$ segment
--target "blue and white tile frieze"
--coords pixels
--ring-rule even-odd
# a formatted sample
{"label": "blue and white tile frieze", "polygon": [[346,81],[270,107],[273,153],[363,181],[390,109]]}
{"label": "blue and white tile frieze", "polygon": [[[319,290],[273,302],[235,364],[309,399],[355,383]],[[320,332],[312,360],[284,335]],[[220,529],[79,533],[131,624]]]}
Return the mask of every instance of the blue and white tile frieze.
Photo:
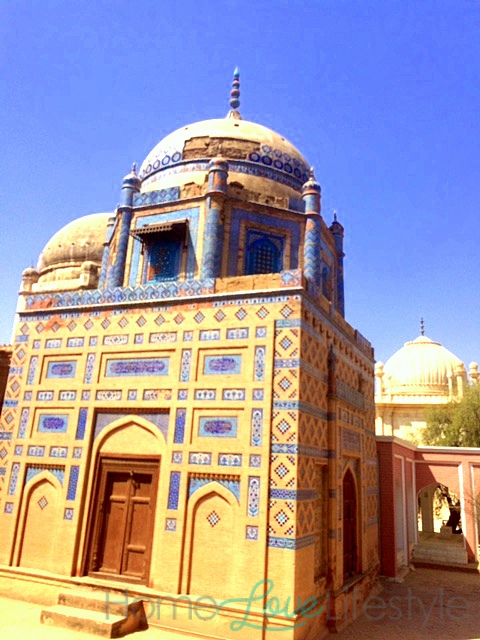
{"label": "blue and white tile frieze", "polygon": [[223,355],[219,356],[215,355],[209,356],[205,356],[204,363],[204,367],[203,371],[204,375],[237,375],[241,373],[242,363],[242,356],[239,354],[233,354],[231,355]]}
{"label": "blue and white tile frieze", "polygon": [[199,420],[199,426],[198,435],[201,437],[212,437],[235,438],[237,435],[238,423],[238,419],[235,417],[210,416],[208,417],[201,417]]}

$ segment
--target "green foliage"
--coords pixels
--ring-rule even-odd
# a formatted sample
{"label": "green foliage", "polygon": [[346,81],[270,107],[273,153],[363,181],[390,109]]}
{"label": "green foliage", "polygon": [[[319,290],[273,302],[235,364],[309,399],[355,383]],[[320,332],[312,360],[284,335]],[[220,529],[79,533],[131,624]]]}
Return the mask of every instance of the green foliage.
{"label": "green foliage", "polygon": [[443,446],[474,447],[480,447],[480,386],[475,385],[467,387],[461,400],[444,405],[428,408],[426,412],[426,419],[427,425],[423,433],[423,442],[428,445]]}

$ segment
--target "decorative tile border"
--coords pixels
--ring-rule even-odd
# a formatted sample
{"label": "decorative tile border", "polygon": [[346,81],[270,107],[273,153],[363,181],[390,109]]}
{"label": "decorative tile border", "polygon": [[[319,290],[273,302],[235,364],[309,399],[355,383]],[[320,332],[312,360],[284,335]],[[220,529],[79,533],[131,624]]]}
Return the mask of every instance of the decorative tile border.
{"label": "decorative tile border", "polygon": [[262,442],[263,424],[263,409],[253,409],[251,416],[251,437],[250,442],[251,446],[257,447],[261,446]]}
{"label": "decorative tile border", "polygon": [[47,366],[46,378],[53,379],[75,378],[76,374],[76,367],[77,363],[74,359],[69,361],[59,361],[49,362]]}
{"label": "decorative tile border", "polygon": [[182,408],[178,408],[176,411],[175,423],[174,440],[174,444],[183,444],[185,435],[186,417],[186,409]]}
{"label": "decorative tile border", "polygon": [[176,471],[172,471],[170,475],[170,481],[168,499],[168,504],[167,508],[170,510],[177,510],[178,508],[179,497],[180,485],[181,473]]}
{"label": "decorative tile border", "polygon": [[189,498],[200,488],[211,483],[217,482],[218,483],[233,493],[239,503],[240,501],[240,480],[238,476],[219,476],[212,474],[192,474],[189,479],[189,490],[188,492]]}
{"label": "decorative tile border", "polygon": [[67,500],[76,500],[76,495],[77,487],[80,471],[80,467],[77,465],[72,465],[70,470],[70,474],[68,487],[67,494]]}
{"label": "decorative tile border", "polygon": [[39,417],[37,431],[41,433],[66,433],[68,429],[69,418],[68,414],[41,414]]}
{"label": "decorative tile border", "polygon": [[189,455],[189,464],[206,465],[211,465],[212,461],[212,454],[208,452],[191,452]]}
{"label": "decorative tile border", "polygon": [[219,453],[218,456],[218,466],[238,467],[242,467],[242,454],[238,453]]}
{"label": "decorative tile border", "polygon": [[247,513],[249,517],[257,517],[259,514],[260,486],[260,478],[257,476],[250,476],[248,483],[248,502]]}

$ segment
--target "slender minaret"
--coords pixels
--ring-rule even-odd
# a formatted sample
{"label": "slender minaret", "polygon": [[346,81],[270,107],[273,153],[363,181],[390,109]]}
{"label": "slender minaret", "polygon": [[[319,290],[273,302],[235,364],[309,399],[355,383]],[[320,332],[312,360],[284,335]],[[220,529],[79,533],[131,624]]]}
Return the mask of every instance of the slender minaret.
{"label": "slender minaret", "polygon": [[316,181],[313,168],[311,168],[309,179],[302,187],[302,196],[304,203],[306,222],[304,244],[303,269],[307,283],[315,288],[320,286],[321,264],[321,219],[320,215],[321,207],[321,189],[319,183]]}
{"label": "slender minaret", "polygon": [[122,188],[121,197],[121,201],[117,210],[117,227],[116,232],[118,239],[118,244],[114,264],[112,265],[111,274],[108,278],[107,287],[119,287],[123,285],[127,252],[131,222],[133,215],[133,196],[140,191],[140,187],[141,181],[136,172],[136,166],[134,163],[131,173],[124,177]]}

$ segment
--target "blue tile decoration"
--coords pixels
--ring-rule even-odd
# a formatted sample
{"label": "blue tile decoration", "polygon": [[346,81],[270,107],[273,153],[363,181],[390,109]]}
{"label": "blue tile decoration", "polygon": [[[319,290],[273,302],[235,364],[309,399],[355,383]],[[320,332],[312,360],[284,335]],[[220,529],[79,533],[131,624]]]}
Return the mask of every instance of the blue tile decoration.
{"label": "blue tile decoration", "polygon": [[263,424],[263,409],[253,409],[251,417],[251,440],[250,442],[251,446],[257,447],[261,446],[262,442]]}
{"label": "blue tile decoration", "polygon": [[9,377],[19,375],[19,376],[23,375],[23,367],[21,366],[11,366],[9,370]]}
{"label": "blue tile decoration", "polygon": [[240,501],[240,479],[236,476],[225,476],[207,475],[203,474],[199,475],[193,474],[189,479],[189,489],[188,494],[190,499],[197,490],[206,485],[214,482],[218,483],[233,493],[239,503]]}
{"label": "blue tile decoration", "polygon": [[189,455],[189,464],[207,465],[211,465],[212,461],[212,454],[208,452],[191,452]]}
{"label": "blue tile decoration", "polygon": [[54,393],[52,389],[48,391],[41,391],[37,392],[37,401],[52,401],[54,397]]}
{"label": "blue tile decoration", "polygon": [[38,356],[32,356],[30,360],[27,379],[27,384],[31,385],[32,384],[34,383],[37,365],[38,365]]}
{"label": "blue tile decoration", "polygon": [[129,342],[129,334],[117,334],[115,335],[110,335],[104,336],[103,341],[103,345],[108,346],[116,346],[127,345]]}
{"label": "blue tile decoration", "polygon": [[19,424],[18,438],[21,439],[25,438],[26,434],[26,431],[29,418],[29,408],[23,408],[21,413],[20,426]]}
{"label": "blue tile decoration", "polygon": [[183,341],[188,342],[194,341],[193,340],[193,331],[184,331],[183,334]]}
{"label": "blue tile decoration", "polygon": [[264,389],[253,389],[252,395],[252,399],[255,401],[263,401],[264,399]]}
{"label": "blue tile decoration", "polygon": [[218,456],[218,466],[238,467],[242,467],[242,454],[236,453],[219,453]]}
{"label": "blue tile decoration", "polygon": [[58,446],[52,446],[54,447],[50,447],[49,456],[51,457],[62,458],[66,458],[68,455],[68,447]]}
{"label": "blue tile decoration", "polygon": [[9,515],[13,514],[14,508],[14,504],[11,502],[7,502],[5,503],[4,512],[5,514],[9,514]]}
{"label": "blue tile decoration", "polygon": [[177,396],[178,400],[187,400],[188,398],[188,389],[179,389],[178,392]]}
{"label": "blue tile decoration", "polygon": [[14,454],[17,456],[21,456],[23,453],[23,445],[16,445],[14,450]]}
{"label": "blue tile decoration", "polygon": [[114,359],[108,359],[106,365],[105,376],[110,377],[164,376],[169,374],[169,357],[163,357],[161,358],[136,358]]}
{"label": "blue tile decoration", "polygon": [[55,379],[64,378],[74,378],[76,374],[76,361],[71,360],[69,361],[63,361],[49,362],[47,367],[46,378],[51,378]]}
{"label": "blue tile decoration", "polygon": [[27,483],[34,477],[43,471],[47,471],[56,477],[59,481],[62,487],[64,483],[65,467],[63,466],[52,465],[38,464],[33,464],[27,466],[25,478],[25,484]]}
{"label": "blue tile decoration", "polygon": [[259,326],[261,327],[256,327],[255,336],[257,338],[265,338],[267,335],[267,328],[264,326]]}
{"label": "blue tile decoration", "polygon": [[73,458],[78,459],[82,458],[83,452],[83,448],[81,447],[74,447],[73,450]]}
{"label": "blue tile decoration", "polygon": [[45,343],[45,348],[49,349],[54,348],[61,348],[62,344],[62,340],[60,339],[47,339]]}
{"label": "blue tile decoration", "polygon": [[15,495],[18,480],[20,471],[20,463],[15,462],[12,465],[9,485],[8,494],[9,496]]}
{"label": "blue tile decoration", "polygon": [[213,341],[220,340],[221,333],[219,329],[212,329],[210,330],[201,330],[199,333],[199,339],[202,341]]}
{"label": "blue tile decoration", "polygon": [[63,433],[67,432],[68,426],[68,422],[69,416],[66,414],[41,414],[39,418],[38,426],[37,431],[43,433]]}
{"label": "blue tile decoration", "polygon": [[170,475],[170,481],[168,499],[168,510],[177,510],[178,508],[179,497],[180,485],[181,473],[176,471],[172,471]]}
{"label": "blue tile decoration", "polygon": [[137,390],[135,389],[131,390],[128,390],[128,392],[127,399],[130,401],[136,401],[137,399]]}
{"label": "blue tile decoration", "polygon": [[173,343],[177,341],[178,333],[175,331],[171,332],[160,332],[150,333],[149,338],[149,343],[154,344],[160,344]]}
{"label": "blue tile decoration", "polygon": [[13,434],[10,432],[0,431],[0,441],[8,441],[13,439]]}
{"label": "blue tile decoration", "polygon": [[199,420],[199,424],[198,435],[201,437],[214,437],[233,438],[237,437],[238,419],[235,417],[209,416],[211,417],[201,417]]}
{"label": "blue tile decoration", "polygon": [[[89,290],[81,292],[70,292],[55,294],[36,294],[25,297],[26,309],[31,309],[36,306],[49,304],[51,308],[62,307],[84,307],[105,309],[107,305],[114,303],[131,302],[139,302],[176,299],[183,297],[205,296],[214,293],[214,279],[192,279],[163,282],[127,287],[117,287],[99,290]],[[90,329],[94,326],[90,319],[84,326]],[[195,254],[192,258],[195,262]]]}
{"label": "blue tile decoration", "polygon": [[186,409],[182,408],[178,408],[176,412],[175,424],[174,439],[174,444],[181,444],[184,442],[186,421]]}
{"label": "blue tile decoration", "polygon": [[261,466],[261,455],[255,454],[251,454],[249,457],[249,466],[252,468],[260,468]]}
{"label": "blue tile decoration", "polygon": [[75,440],[83,440],[85,436],[85,433],[88,413],[88,409],[84,407],[80,408],[78,417],[76,435]]}
{"label": "blue tile decoration", "polygon": [[4,467],[0,468],[0,477],[6,475],[6,469],[7,468]]}
{"label": "blue tile decoration", "polygon": [[45,446],[40,446],[30,445],[32,446],[28,446],[27,453],[28,456],[37,457],[44,457],[45,455]]}
{"label": "blue tile decoration", "polygon": [[204,401],[214,401],[216,398],[216,390],[214,389],[196,389],[194,393],[194,398],[195,400]]}
{"label": "blue tile decoration", "polygon": [[247,526],[246,527],[246,539],[254,541],[258,540],[258,534],[259,534],[257,526],[253,526],[249,525]]}
{"label": "blue tile decoration", "polygon": [[144,340],[144,335],[142,334],[135,334],[134,337],[134,344],[143,344]]}
{"label": "blue tile decoration", "polygon": [[81,397],[82,401],[88,402],[90,399],[90,390],[83,390],[82,393]]}
{"label": "blue tile decoration", "polygon": [[67,493],[67,500],[76,500],[76,495],[78,480],[79,479],[80,467],[77,465],[72,465],[70,470],[70,474]]}
{"label": "blue tile decoration", "polygon": [[70,348],[82,348],[84,345],[84,338],[82,337],[77,337],[75,338],[68,338],[67,341],[67,347]]}
{"label": "blue tile decoration", "polygon": [[260,478],[257,476],[250,476],[248,483],[248,502],[247,513],[249,517],[257,517],[259,514],[260,485]]}
{"label": "blue tile decoration", "polygon": [[3,405],[4,407],[9,408],[14,408],[18,406],[18,400],[10,399],[8,398],[4,400]]}
{"label": "blue tile decoration", "polygon": [[272,536],[268,536],[268,546],[274,548],[279,548],[292,550],[304,548],[310,546],[314,544],[316,536],[314,535],[309,535],[302,538],[287,538]]}
{"label": "blue tile decoration", "polygon": [[73,520],[74,516],[74,509],[72,508],[65,508],[64,511],[64,519],[69,521]]}
{"label": "blue tile decoration", "polygon": [[98,345],[98,336],[91,336],[89,339],[89,346],[94,347]]}
{"label": "blue tile decoration", "polygon": [[242,328],[235,328],[227,329],[226,336],[228,340],[237,340],[248,339],[249,335],[249,327],[244,327]]}
{"label": "blue tile decoration", "polygon": [[190,372],[192,357],[192,349],[183,349],[181,359],[180,382],[188,382],[190,378]]}
{"label": "blue tile decoration", "polygon": [[227,401],[244,401],[246,398],[246,389],[222,389],[222,400]]}
{"label": "blue tile decoration", "polygon": [[33,341],[33,349],[40,349],[41,344],[41,340],[37,340],[39,339]]}
{"label": "blue tile decoration", "polygon": [[258,346],[255,348],[254,363],[254,380],[257,382],[264,381],[265,371],[265,360],[266,350],[265,346]]}
{"label": "blue tile decoration", "polygon": [[215,355],[211,356],[205,356],[203,371],[204,375],[237,375],[241,373],[242,363],[242,355],[238,354],[233,354],[231,355],[223,355],[219,356]]}
{"label": "blue tile decoration", "polygon": [[[166,202],[171,202],[180,199],[180,187],[170,187],[170,188],[142,193],[135,194],[133,198],[133,206],[138,207],[148,205],[160,204]],[[181,160],[181,154],[177,151],[177,155],[173,154],[169,156],[164,156],[170,158],[169,162],[175,162]],[[160,166],[160,160],[158,166],[153,165],[153,171],[157,170],[159,167],[163,166],[163,160]]]}
{"label": "blue tile decoration", "polygon": [[76,391],[72,390],[67,390],[63,391],[59,391],[59,401],[66,401],[70,402],[75,401],[77,393]]}
{"label": "blue tile decoration", "polygon": [[96,357],[94,353],[90,353],[87,355],[87,359],[84,379],[84,383],[87,384],[91,384],[92,382],[95,363]]}
{"label": "blue tile decoration", "polygon": [[32,391],[25,391],[24,394],[24,400],[29,402],[30,401],[32,400]]}
{"label": "blue tile decoration", "polygon": [[172,463],[179,464],[181,464],[183,461],[183,453],[180,451],[173,451],[172,454]]}
{"label": "blue tile decoration", "polygon": [[112,389],[108,390],[101,390],[96,392],[96,400],[103,401],[118,401],[122,399],[122,390]]}
{"label": "blue tile decoration", "polygon": [[165,529],[166,531],[171,532],[176,532],[177,525],[177,521],[176,518],[166,518]]}
{"label": "blue tile decoration", "polygon": [[315,500],[317,496],[316,491],[312,489],[283,489],[271,488],[269,492],[269,497],[272,499],[286,500],[293,501],[308,501]]}
{"label": "blue tile decoration", "polygon": [[28,336],[24,335],[18,335],[15,340],[17,343],[21,343],[28,342]]}

